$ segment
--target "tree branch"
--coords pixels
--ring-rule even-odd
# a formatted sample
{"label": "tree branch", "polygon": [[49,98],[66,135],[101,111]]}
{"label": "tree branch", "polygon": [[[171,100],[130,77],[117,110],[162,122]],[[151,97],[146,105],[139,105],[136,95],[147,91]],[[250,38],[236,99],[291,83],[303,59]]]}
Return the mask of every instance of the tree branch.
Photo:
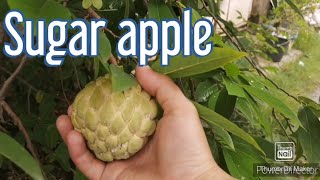
{"label": "tree branch", "polygon": [[0,131],[7,133],[9,132],[5,129],[5,128],[1,126],[1,123],[0,125]]}
{"label": "tree branch", "polygon": [[[62,79],[60,79],[60,81],[62,92],[66,102],[67,102],[69,106],[71,105],[69,100],[68,100],[67,96],[65,92],[64,84]],[[61,76],[62,72],[61,67],[59,68],[60,74]]]}
{"label": "tree branch", "polygon": [[5,81],[0,90],[0,101],[4,99],[5,99],[5,95],[7,91],[10,87],[12,83],[20,72],[26,63],[27,61],[27,55],[24,55],[21,60],[20,63],[16,69],[6,81]]}
{"label": "tree branch", "polygon": [[[96,13],[92,8],[89,8],[88,11],[90,17],[97,19],[101,19],[101,16]],[[118,63],[117,59],[113,56],[113,55],[112,53],[109,59],[109,61],[112,65],[113,64],[117,65]],[[114,38],[121,38],[115,34],[109,29],[105,27],[103,30],[105,30],[109,32]]]}
{"label": "tree branch", "polygon": [[22,133],[26,141],[26,143],[27,147],[33,156],[37,161],[39,161],[36,151],[31,141],[30,137],[21,120],[13,111],[10,106],[5,102],[7,101],[2,100],[0,103],[1,107],[6,111],[8,115],[12,118],[13,122],[18,128]]}
{"label": "tree branch", "polygon": [[117,65],[118,63],[117,59],[113,56],[113,55],[112,53],[109,59],[109,61],[112,65],[113,64]]}
{"label": "tree branch", "polygon": [[285,128],[282,124],[277,116],[276,115],[274,107],[272,110],[272,115],[274,118],[279,124],[284,133],[288,139],[289,141],[294,142],[287,132]]}
{"label": "tree branch", "polygon": [[63,5],[65,8],[67,6],[68,0],[64,0]]}
{"label": "tree branch", "polygon": [[[24,79],[18,76],[16,78],[24,84],[34,91],[36,91],[37,93],[38,89],[36,88]],[[12,75],[12,72],[11,72],[5,68],[0,66],[0,70],[4,72],[9,75]]]}
{"label": "tree branch", "polygon": [[[215,22],[220,28],[227,36],[230,41],[236,46],[238,50],[245,52],[248,52],[245,48],[237,38],[233,38],[221,24],[214,14],[212,13],[205,3],[204,0],[201,0],[206,11],[211,15]],[[292,95],[277,85],[274,81],[267,77],[257,64],[249,57],[247,56],[245,56],[245,58],[257,72],[258,74],[262,76],[271,83],[279,90],[284,93],[289,97],[293,99],[299,103],[302,103],[298,98]]]}
{"label": "tree branch", "polygon": [[[90,17],[97,19],[101,19],[101,16],[96,13],[92,8],[90,8],[86,11],[88,11]],[[109,29],[105,27],[104,30],[108,31],[113,37],[118,39],[121,38]]]}
{"label": "tree branch", "polygon": [[[99,14],[95,12],[92,8],[89,8],[88,10],[89,16],[94,18],[97,19],[101,19],[101,15],[100,17]],[[109,59],[109,62],[112,64],[116,64],[117,66],[118,62],[117,60],[113,55],[112,53]],[[115,34],[109,29],[105,27],[105,28],[102,29],[105,30],[109,32],[114,38],[121,38]]]}
{"label": "tree branch", "polygon": [[[3,84],[0,90],[0,106],[1,112],[0,116],[2,116],[2,110],[6,111],[8,115],[12,118],[14,124],[16,125],[23,135],[26,141],[26,145],[28,149],[32,155],[36,160],[39,164],[41,167],[41,164],[39,160],[35,149],[33,145],[29,135],[23,124],[21,120],[15,113],[10,106],[6,103],[5,98],[6,93],[11,86],[11,85],[21,71],[25,65],[27,61],[27,55],[25,54],[21,59],[21,60],[18,66],[15,70]],[[44,173],[43,171],[43,176],[47,179]]]}

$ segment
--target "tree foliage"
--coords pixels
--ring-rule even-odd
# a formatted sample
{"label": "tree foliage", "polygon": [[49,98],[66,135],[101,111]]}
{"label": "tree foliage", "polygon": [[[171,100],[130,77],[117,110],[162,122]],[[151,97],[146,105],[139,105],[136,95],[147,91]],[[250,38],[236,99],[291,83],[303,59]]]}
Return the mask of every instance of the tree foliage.
{"label": "tree foliage", "polygon": [[[5,99],[18,116],[39,156],[33,158],[26,150],[31,151],[25,135],[19,126],[15,122],[14,117],[1,106],[0,111],[0,128],[4,133],[0,132],[0,173],[6,177],[18,175],[27,176],[20,171],[19,166],[27,174],[36,179],[42,179],[44,175],[50,179],[72,178],[79,179],[84,178],[70,161],[67,149],[60,137],[55,126],[55,121],[58,116],[66,111],[76,94],[81,89],[89,82],[106,73],[110,73],[115,84],[115,90],[121,91],[137,83],[131,76],[138,60],[134,57],[118,59],[115,49],[119,37],[124,33],[117,28],[119,22],[125,18],[131,18],[137,21],[142,18],[153,18],[159,20],[166,18],[175,18],[180,19],[183,7],[193,7],[192,21],[195,21],[203,16],[214,16],[216,26],[220,25],[229,36],[222,36],[217,33],[211,38],[215,43],[214,51],[206,57],[201,58],[194,56],[186,57],[180,56],[172,57],[170,67],[161,67],[158,61],[152,62],[151,66],[154,70],[167,75],[174,79],[185,95],[193,101],[203,122],[208,141],[212,149],[212,153],[219,165],[236,178],[259,179],[253,176],[252,167],[254,163],[262,163],[273,162],[273,156],[274,142],[293,141],[299,149],[296,161],[301,162],[319,162],[320,146],[316,144],[319,133],[320,123],[318,118],[320,114],[320,105],[306,98],[297,98],[284,91],[264,75],[262,70],[255,63],[255,57],[262,54],[267,56],[267,52],[257,49],[255,43],[267,48],[268,31],[260,25],[248,23],[249,28],[254,29],[254,33],[240,32],[229,22],[224,21],[220,16],[219,1],[211,1],[193,0],[189,1],[139,0],[104,0],[101,9],[99,2],[91,2],[97,6],[84,10],[82,0],[71,0],[67,1],[57,0],[7,0],[0,3],[0,20],[3,20],[5,13],[12,9],[17,9],[23,12],[27,18],[44,18],[49,21],[55,18],[71,19],[80,18],[104,18],[109,20],[108,28],[99,33],[100,47],[100,55],[94,58],[84,57],[75,58],[67,57],[62,67],[56,68],[49,68],[44,65],[42,59],[36,57],[27,60],[24,66],[7,93]],[[0,81],[4,82],[24,59],[9,59],[0,54]],[[297,5],[290,0],[278,2],[278,8],[290,9],[301,15]],[[298,112],[289,104],[283,102],[283,95],[293,98],[302,107]],[[10,40],[5,34],[1,25],[0,34],[0,45]],[[0,95],[0,105],[4,101]],[[70,31],[68,35],[72,36],[74,32]],[[269,48],[274,51],[274,47]]]}

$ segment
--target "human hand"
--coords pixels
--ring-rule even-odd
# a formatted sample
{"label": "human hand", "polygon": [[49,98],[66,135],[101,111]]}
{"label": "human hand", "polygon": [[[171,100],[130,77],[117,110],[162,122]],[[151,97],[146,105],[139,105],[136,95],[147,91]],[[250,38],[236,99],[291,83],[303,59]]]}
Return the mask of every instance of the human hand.
{"label": "human hand", "polygon": [[85,141],[81,134],[73,129],[70,119],[72,109],[70,107],[68,111],[69,116],[63,115],[58,118],[57,123],[57,127],[65,143],[67,144],[71,158],[80,171],[81,171],[90,179],[105,179],[109,180],[120,179],[136,179],[140,180],[149,179],[224,179],[232,179],[229,175],[222,170],[215,162],[211,154],[210,149],[197,112],[193,105],[183,94],[180,90],[168,77],[154,72],[148,67],[138,67],[136,70],[137,79],[143,89],[156,98],[164,111],[163,117],[158,123],[156,131],[152,138],[145,147],[130,159],[108,163],[103,162],[95,158],[86,146]]}

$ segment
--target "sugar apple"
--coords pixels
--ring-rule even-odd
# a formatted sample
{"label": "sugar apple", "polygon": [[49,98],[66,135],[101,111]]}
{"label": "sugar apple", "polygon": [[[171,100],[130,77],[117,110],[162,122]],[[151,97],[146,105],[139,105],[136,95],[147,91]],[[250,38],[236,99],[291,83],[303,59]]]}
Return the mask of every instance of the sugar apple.
{"label": "sugar apple", "polygon": [[156,127],[157,117],[159,110],[156,101],[138,85],[122,92],[112,92],[112,87],[110,75],[107,75],[99,78],[97,80],[89,83],[76,97],[72,106],[73,108],[71,119],[75,129],[83,135],[87,142],[88,147],[93,151],[97,158],[109,162],[116,160],[126,159],[138,152],[146,143],[148,139],[154,132]]}

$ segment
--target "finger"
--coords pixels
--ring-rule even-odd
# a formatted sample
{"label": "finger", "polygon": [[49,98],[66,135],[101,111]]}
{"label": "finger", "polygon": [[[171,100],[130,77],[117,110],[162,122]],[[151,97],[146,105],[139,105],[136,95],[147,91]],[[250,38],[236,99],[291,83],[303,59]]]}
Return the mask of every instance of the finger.
{"label": "finger", "polygon": [[72,111],[72,106],[69,106],[68,110],[67,113],[68,111],[68,116],[71,117]]}
{"label": "finger", "polygon": [[65,143],[67,143],[67,134],[73,130],[73,127],[69,118],[67,115],[63,115],[61,116],[57,119],[56,124],[58,130],[61,136]]}
{"label": "finger", "polygon": [[73,161],[80,171],[84,173],[89,179],[100,179],[105,167],[105,164],[94,157],[92,153],[88,150],[86,146],[85,141],[81,135],[81,134],[75,131],[72,131],[68,133],[67,138],[67,144],[69,151],[70,156]]}
{"label": "finger", "polygon": [[143,67],[137,67],[136,69],[136,73],[137,79],[140,84],[143,88],[146,91],[151,95],[156,97],[159,103],[166,113],[167,110],[175,110],[183,108],[187,108],[190,103],[177,86],[171,79],[166,76],[153,71],[149,66],[145,66]]}

